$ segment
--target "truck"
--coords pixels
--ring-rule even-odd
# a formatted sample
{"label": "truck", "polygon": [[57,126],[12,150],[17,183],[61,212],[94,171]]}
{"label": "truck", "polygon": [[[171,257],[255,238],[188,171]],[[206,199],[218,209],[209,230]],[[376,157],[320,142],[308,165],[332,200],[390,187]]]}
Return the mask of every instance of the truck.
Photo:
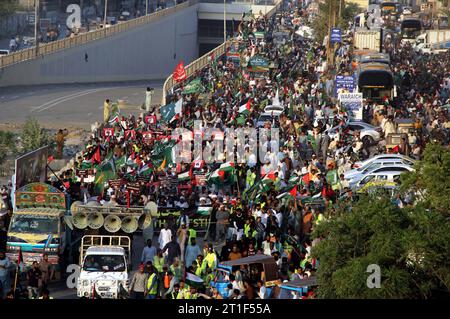
{"label": "truck", "polygon": [[354,51],[364,51],[366,50],[374,52],[381,52],[382,46],[382,29],[376,29],[368,30],[363,28],[355,29],[353,40],[353,45]]}
{"label": "truck", "polygon": [[65,204],[65,194],[53,186],[43,183],[30,183],[15,191],[15,207],[7,233],[6,254],[13,261],[17,261],[20,257],[25,266],[29,266],[34,261],[41,261],[44,254],[47,254],[49,262],[55,266],[58,273],[58,269],[64,262],[64,257],[68,247],[66,244],[70,242],[69,233],[66,228]]}
{"label": "truck", "polygon": [[79,298],[100,299],[122,299],[128,297],[129,277],[128,271],[131,267],[131,242],[130,237],[126,236],[98,235],[86,235],[82,237],[80,247],[80,274],[77,281],[77,295]]}
{"label": "truck", "polygon": [[418,53],[420,52],[425,53],[430,53],[431,47],[432,45],[437,43],[448,42],[450,39],[450,29],[445,29],[441,30],[428,30],[420,35],[416,38],[414,46],[414,50]]}

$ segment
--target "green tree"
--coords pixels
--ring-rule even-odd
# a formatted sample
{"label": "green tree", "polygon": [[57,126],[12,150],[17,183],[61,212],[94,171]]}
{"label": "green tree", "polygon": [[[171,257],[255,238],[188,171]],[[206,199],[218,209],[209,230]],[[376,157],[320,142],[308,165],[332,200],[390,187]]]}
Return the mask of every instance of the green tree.
{"label": "green tree", "polygon": [[[354,17],[359,13],[362,12],[361,8],[357,4],[353,3],[346,3],[344,0],[326,0],[323,2],[319,2],[319,12],[313,23],[313,28],[315,32],[315,37],[318,42],[322,43],[323,39],[328,33],[330,27],[329,19],[330,13],[336,15],[336,27],[339,27],[345,29],[348,27],[348,22],[353,21]],[[341,8],[339,16],[339,7]],[[340,1],[341,1],[341,6],[339,5]]]}
{"label": "green tree", "polygon": [[22,146],[21,151],[24,153],[34,150],[43,146],[52,144],[52,140],[49,135],[45,130],[46,129],[41,128],[37,120],[33,118],[29,118],[24,125],[21,135],[21,142]]}
{"label": "green tree", "polygon": [[0,131],[0,165],[1,167],[4,163],[5,159],[7,158],[8,154],[14,154],[16,150],[16,147],[15,136],[13,133],[9,132]]}
{"label": "green tree", "polygon": [[0,19],[6,18],[7,17],[11,15],[17,10],[19,9],[19,5],[17,0],[1,0],[0,3]]}
{"label": "green tree", "polygon": [[[336,208],[334,216],[319,224],[314,231],[313,236],[321,238],[320,242],[314,247],[312,253],[319,261],[318,280],[319,284],[318,293],[319,298],[431,298],[438,291],[450,292],[450,223],[448,219],[448,205],[444,208],[450,196],[448,184],[450,177],[448,166],[449,150],[441,146],[432,144],[425,149],[423,161],[416,164],[416,173],[406,173],[402,178],[402,187],[399,193],[403,195],[412,190],[420,195],[413,205],[407,205],[401,209],[385,194],[362,195],[356,202],[341,204]],[[365,271],[370,264],[377,264],[381,270],[381,287],[369,289],[367,285],[367,279],[370,274]]]}

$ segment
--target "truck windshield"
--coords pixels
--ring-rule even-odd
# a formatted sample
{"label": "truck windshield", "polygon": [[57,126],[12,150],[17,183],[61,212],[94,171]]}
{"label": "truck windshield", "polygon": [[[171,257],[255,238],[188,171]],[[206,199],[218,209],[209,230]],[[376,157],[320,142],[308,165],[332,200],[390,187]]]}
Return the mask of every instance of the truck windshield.
{"label": "truck windshield", "polygon": [[83,270],[88,271],[116,272],[122,272],[126,270],[124,257],[120,255],[88,255],[85,259],[83,266]]}
{"label": "truck windshield", "polygon": [[15,215],[13,217],[9,231],[12,232],[24,233],[47,234],[58,234],[58,219],[46,216],[26,215]]}

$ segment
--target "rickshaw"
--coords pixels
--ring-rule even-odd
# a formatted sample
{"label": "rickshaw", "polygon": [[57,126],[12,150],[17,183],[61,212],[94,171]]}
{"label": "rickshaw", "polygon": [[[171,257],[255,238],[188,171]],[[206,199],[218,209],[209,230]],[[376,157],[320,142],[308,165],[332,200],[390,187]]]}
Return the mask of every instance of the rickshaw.
{"label": "rickshaw", "polygon": [[215,287],[225,299],[227,286],[229,283],[228,279],[229,275],[242,268],[240,266],[247,266],[250,274],[250,279],[255,285],[258,280],[262,280],[267,290],[267,295],[270,296],[273,288],[278,281],[278,267],[273,256],[259,254],[250,256],[231,261],[220,262],[215,273],[214,281],[211,282],[211,287]]}
{"label": "rickshaw", "polygon": [[314,275],[313,277],[309,277],[302,279],[298,279],[284,283],[279,286],[280,290],[277,296],[277,299],[301,299],[302,295],[306,295],[311,288],[317,286],[317,279]]}

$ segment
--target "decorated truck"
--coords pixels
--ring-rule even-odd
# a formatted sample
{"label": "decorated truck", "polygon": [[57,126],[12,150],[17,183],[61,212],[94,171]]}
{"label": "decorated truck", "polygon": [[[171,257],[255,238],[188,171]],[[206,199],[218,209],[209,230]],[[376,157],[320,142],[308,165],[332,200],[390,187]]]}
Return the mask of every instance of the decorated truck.
{"label": "decorated truck", "polygon": [[65,211],[66,207],[65,194],[53,186],[43,183],[30,183],[15,191],[15,204],[16,208],[13,213],[7,234],[7,255],[11,260],[16,261],[20,258],[20,261],[28,265],[35,261],[40,261],[45,253],[48,255],[48,259],[51,264],[58,265],[63,261],[63,256],[66,250],[66,232]]}

